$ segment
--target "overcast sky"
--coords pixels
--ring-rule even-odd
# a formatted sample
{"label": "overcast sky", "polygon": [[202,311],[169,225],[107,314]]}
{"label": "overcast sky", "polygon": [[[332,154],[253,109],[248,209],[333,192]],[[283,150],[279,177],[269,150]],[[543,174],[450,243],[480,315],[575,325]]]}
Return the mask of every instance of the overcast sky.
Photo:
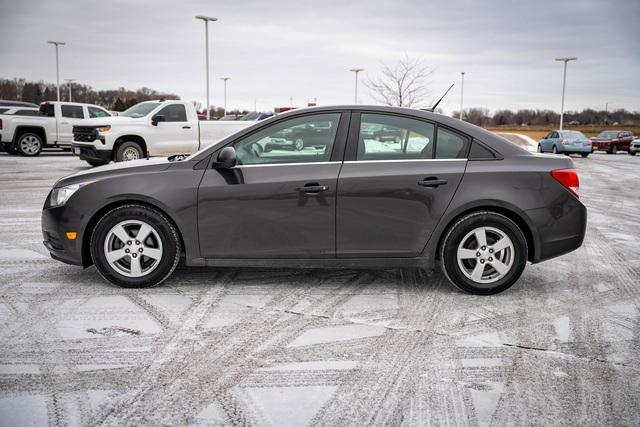
{"label": "overcast sky", "polygon": [[[212,103],[222,105],[222,76],[229,76],[228,107],[252,108],[256,98],[258,109],[269,110],[276,106],[303,105],[312,97],[321,105],[353,102],[354,80],[348,68],[363,67],[362,81],[379,73],[381,63],[394,63],[406,53],[413,58],[421,58],[434,72],[429,89],[436,98],[453,82],[457,84],[441,105],[447,113],[460,107],[460,71],[465,71],[465,107],[506,108],[549,108],[559,111],[562,82],[562,65],[553,59],[560,56],[577,56],[579,61],[568,64],[566,109],[601,108],[609,101],[610,107],[640,110],[640,0],[433,1],[366,1],[244,0],[240,1],[62,0],[0,0],[0,77],[55,81],[55,54],[47,40],[64,40],[68,45],[61,48],[61,79],[73,78],[99,89],[147,87],[180,95],[183,99],[205,101],[204,24],[193,17],[198,13],[218,17],[219,21],[210,25],[212,72]],[[373,103],[366,86],[360,85],[360,102]]]}

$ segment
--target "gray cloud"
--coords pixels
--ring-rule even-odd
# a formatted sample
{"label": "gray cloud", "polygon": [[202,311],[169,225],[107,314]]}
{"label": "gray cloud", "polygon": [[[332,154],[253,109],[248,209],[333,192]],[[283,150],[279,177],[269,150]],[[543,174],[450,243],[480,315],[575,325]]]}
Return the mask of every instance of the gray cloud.
{"label": "gray cloud", "polygon": [[[229,76],[229,107],[252,107],[255,99],[262,110],[288,104],[291,96],[297,105],[304,105],[309,98],[317,97],[320,104],[350,103],[353,96],[353,76],[347,69],[358,66],[366,69],[363,79],[378,72],[381,62],[393,62],[405,53],[420,58],[435,70],[430,89],[435,98],[452,82],[459,83],[460,71],[465,71],[465,105],[492,108],[559,108],[562,68],[553,58],[571,54],[580,58],[568,68],[567,109],[602,108],[607,101],[615,108],[640,109],[640,41],[637,26],[640,15],[640,2],[633,0],[511,2],[507,1],[392,1],[372,0],[365,2],[325,1],[252,1],[233,2],[191,1],[130,1],[116,0],[97,2],[75,0],[43,2],[24,0],[17,2],[3,1],[0,23],[0,76],[55,80],[54,50],[45,43],[51,38],[68,42],[61,52],[61,78],[75,78],[98,89],[122,86],[130,88],[146,86],[179,94],[183,99],[204,101],[204,25],[192,17],[196,14],[215,15],[221,20],[211,25],[214,103],[222,104],[222,76]],[[458,108],[460,90],[457,86],[442,105],[448,111]],[[371,101],[364,86],[361,92],[362,101]]]}

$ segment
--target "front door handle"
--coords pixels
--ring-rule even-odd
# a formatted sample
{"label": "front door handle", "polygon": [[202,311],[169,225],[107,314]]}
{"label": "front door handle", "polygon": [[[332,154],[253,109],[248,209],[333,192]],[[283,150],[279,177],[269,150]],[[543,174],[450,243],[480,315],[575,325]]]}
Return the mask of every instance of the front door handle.
{"label": "front door handle", "polygon": [[296,190],[303,193],[311,195],[316,195],[323,191],[327,191],[329,188],[328,186],[318,185],[314,183],[312,184],[306,184],[306,185],[302,187],[298,187]]}
{"label": "front door handle", "polygon": [[428,177],[421,181],[418,181],[418,185],[424,186],[427,187],[438,187],[438,186],[447,184],[449,182],[445,179],[439,179],[435,177]]}
{"label": "front door handle", "polygon": [[182,126],[182,129],[191,129],[191,126]]}

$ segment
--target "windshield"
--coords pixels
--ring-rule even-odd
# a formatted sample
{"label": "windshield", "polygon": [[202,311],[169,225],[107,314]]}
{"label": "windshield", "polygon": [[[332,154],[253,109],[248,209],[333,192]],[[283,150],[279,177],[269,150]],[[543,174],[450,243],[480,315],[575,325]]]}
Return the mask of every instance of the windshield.
{"label": "windshield", "polygon": [[598,136],[602,138],[613,138],[617,136],[617,132],[615,131],[602,131]]}
{"label": "windshield", "polygon": [[578,131],[562,131],[561,133],[564,138],[577,139],[586,139],[585,135]]}
{"label": "windshield", "polygon": [[142,102],[144,103],[139,103],[133,106],[122,113],[119,114],[119,116],[124,116],[134,118],[138,118],[143,117],[147,115],[162,103],[158,102]]}

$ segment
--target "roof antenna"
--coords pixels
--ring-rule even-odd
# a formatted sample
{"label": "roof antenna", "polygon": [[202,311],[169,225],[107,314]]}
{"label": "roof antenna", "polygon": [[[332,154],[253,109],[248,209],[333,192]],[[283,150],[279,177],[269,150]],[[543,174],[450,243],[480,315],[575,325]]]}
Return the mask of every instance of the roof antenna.
{"label": "roof antenna", "polygon": [[424,109],[423,110],[427,111],[434,112],[436,108],[444,98],[454,86],[454,84],[452,84],[445,92],[441,98],[430,108]]}

